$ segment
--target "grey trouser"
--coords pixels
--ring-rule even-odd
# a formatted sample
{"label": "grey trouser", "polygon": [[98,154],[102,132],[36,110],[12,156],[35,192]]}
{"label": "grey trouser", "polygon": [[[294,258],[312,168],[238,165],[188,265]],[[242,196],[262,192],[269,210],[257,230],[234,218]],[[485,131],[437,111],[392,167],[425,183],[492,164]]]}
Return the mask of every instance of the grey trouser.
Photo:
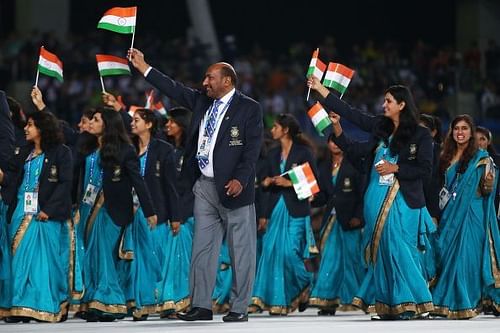
{"label": "grey trouser", "polygon": [[190,287],[192,307],[212,308],[212,295],[215,285],[220,249],[225,234],[229,250],[233,275],[232,287],[230,301],[232,312],[246,313],[250,300],[255,276],[256,256],[256,221],[254,204],[249,205],[234,209],[230,209],[223,207],[219,200],[214,179],[202,175],[194,185],[193,192],[195,196],[194,207],[194,215],[195,223],[192,252],[190,275]]}

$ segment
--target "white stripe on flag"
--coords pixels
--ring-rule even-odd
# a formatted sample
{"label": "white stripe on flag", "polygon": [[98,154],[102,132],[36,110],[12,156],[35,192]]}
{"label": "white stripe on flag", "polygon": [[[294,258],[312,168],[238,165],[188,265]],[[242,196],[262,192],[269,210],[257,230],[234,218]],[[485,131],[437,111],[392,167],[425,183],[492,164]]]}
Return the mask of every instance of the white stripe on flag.
{"label": "white stripe on flag", "polygon": [[104,15],[99,22],[100,23],[107,23],[123,27],[135,26],[136,22],[136,18],[135,16],[129,17],[123,17],[112,15]]}
{"label": "white stripe on flag", "polygon": [[63,72],[62,68],[57,65],[57,64],[46,59],[41,56],[39,58],[39,65],[49,70],[53,71],[57,73],[62,77],[63,76]]}
{"label": "white stripe on flag", "polygon": [[102,61],[104,62],[98,62],[98,67],[101,72],[101,70],[116,69],[125,70],[130,72],[130,70],[129,66],[118,62]]}

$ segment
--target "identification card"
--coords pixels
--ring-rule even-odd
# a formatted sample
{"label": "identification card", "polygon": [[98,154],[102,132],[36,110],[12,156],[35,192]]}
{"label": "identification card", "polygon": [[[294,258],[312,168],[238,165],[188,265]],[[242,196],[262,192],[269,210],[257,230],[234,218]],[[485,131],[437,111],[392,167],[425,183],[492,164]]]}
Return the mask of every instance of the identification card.
{"label": "identification card", "polygon": [[33,214],[37,212],[38,204],[38,192],[25,192],[24,197],[24,213],[28,213]]}
{"label": "identification card", "polygon": [[[379,177],[379,185],[388,186],[390,186],[394,184],[394,173],[390,173],[392,174],[389,174],[382,176]],[[384,163],[384,160],[381,160],[374,165],[377,166]]]}
{"label": "identification card", "polygon": [[204,136],[200,145],[198,152],[198,156],[204,157],[208,158],[209,154],[210,146],[209,138],[205,136]]}
{"label": "identification card", "polygon": [[452,196],[452,192],[451,194],[446,187],[444,187],[440,190],[439,195],[439,206],[440,210],[443,210],[446,206],[448,202]]}
{"label": "identification card", "polygon": [[92,206],[94,203],[98,194],[99,190],[96,186],[92,184],[88,184],[88,185],[83,198],[83,203],[85,203]]}
{"label": "identification card", "polygon": [[132,190],[133,206],[134,211],[138,210],[140,206],[139,198],[138,197],[136,192],[134,188]]}
{"label": "identification card", "polygon": [[330,213],[330,216],[332,216],[336,215],[336,210],[334,206],[333,206]]}

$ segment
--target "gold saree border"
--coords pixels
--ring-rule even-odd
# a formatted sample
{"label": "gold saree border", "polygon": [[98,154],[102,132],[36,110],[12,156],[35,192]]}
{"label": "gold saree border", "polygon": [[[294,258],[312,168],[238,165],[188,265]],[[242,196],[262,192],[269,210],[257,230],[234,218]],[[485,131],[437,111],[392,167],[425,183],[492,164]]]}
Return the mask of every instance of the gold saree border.
{"label": "gold saree border", "polygon": [[365,259],[367,263],[371,262],[375,265],[377,258],[377,254],[380,241],[381,237],[389,211],[399,190],[400,186],[399,181],[396,179],[394,183],[388,191],[378,215],[375,227],[370,245],[366,247],[365,252]]}
{"label": "gold saree border", "polygon": [[450,307],[434,305],[434,310],[431,311],[432,316],[433,315],[445,317],[449,319],[458,319],[473,318],[479,315],[481,311],[481,307],[460,310],[454,311],[449,309],[449,308]]}
{"label": "gold saree border", "polygon": [[116,314],[127,314],[127,306],[123,304],[105,304],[101,302],[96,300],[93,300],[88,302],[80,304],[80,311],[84,311],[88,312],[90,310],[88,309],[93,309],[98,310],[105,313]]}
{"label": "gold saree border", "polygon": [[324,232],[321,238],[319,246],[321,252],[323,251],[325,244],[337,219],[336,220],[336,215],[332,215],[328,218],[328,222]]}
{"label": "gold saree border", "polygon": [[95,203],[91,210],[85,226],[85,242],[87,242],[94,223],[98,213],[103,205],[104,203],[104,195],[102,189],[99,193]]}
{"label": "gold saree border", "polygon": [[182,299],[177,302],[171,301],[166,301],[157,305],[157,311],[160,312],[171,310],[173,310],[177,312],[180,312],[185,310],[191,305],[191,301],[190,297],[187,297]]}
{"label": "gold saree border", "polygon": [[17,249],[27,230],[32,221],[33,215],[27,213],[24,217],[13,238],[11,249],[12,257],[14,256]]}
{"label": "gold saree border", "polygon": [[60,308],[58,313],[53,313],[44,311],[36,310],[32,308],[26,307],[12,307],[10,310],[10,316],[23,316],[28,317],[47,322],[55,323],[56,322],[60,322],[63,316],[67,314],[68,308],[68,302],[64,301],[64,302],[60,304]]}
{"label": "gold saree border", "polygon": [[316,297],[313,297],[309,298],[309,305],[314,307],[314,306],[322,308],[337,308],[340,304],[340,299],[341,298],[337,297],[333,299],[327,299]]}
{"label": "gold saree border", "polygon": [[280,315],[286,315],[294,311],[298,308],[300,302],[307,302],[309,298],[310,287],[308,286],[301,292],[300,292],[298,296],[294,298],[289,306],[283,306],[269,305],[264,303],[260,297],[252,297],[250,307],[249,305],[249,310],[255,311],[255,307],[257,307],[259,311],[267,311],[271,314]]}

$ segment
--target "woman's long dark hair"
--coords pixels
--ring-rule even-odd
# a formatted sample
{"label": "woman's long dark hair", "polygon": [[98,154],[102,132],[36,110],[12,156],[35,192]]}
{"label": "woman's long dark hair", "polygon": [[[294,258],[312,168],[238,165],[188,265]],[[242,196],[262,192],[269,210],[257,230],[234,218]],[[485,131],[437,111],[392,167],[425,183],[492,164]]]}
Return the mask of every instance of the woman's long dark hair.
{"label": "woman's long dark hair", "polygon": [[434,137],[433,138],[434,143],[441,145],[442,143],[442,131],[441,127],[442,127],[440,119],[436,116],[431,115],[422,113],[421,115],[420,113],[420,122],[432,132],[432,131],[436,131],[436,133]]}
{"label": "woman's long dark hair", "polygon": [[41,148],[44,152],[64,142],[64,138],[61,126],[59,120],[52,113],[46,112],[36,112],[29,115],[28,120],[32,119],[36,128],[40,131],[41,141]]}
{"label": "woman's long dark hair", "polygon": [[119,157],[121,148],[123,144],[131,144],[131,143],[124,126],[123,121],[119,113],[110,108],[98,108],[95,113],[100,113],[104,124],[102,138],[102,144],[100,152],[101,160],[101,167],[113,167],[119,163]]}
{"label": "woman's long dark hair", "polygon": [[463,174],[467,168],[468,164],[475,154],[478,148],[475,136],[475,127],[473,118],[466,114],[455,116],[451,123],[446,137],[444,143],[439,164],[439,171],[442,177],[444,175],[458,149],[457,144],[453,137],[453,129],[459,121],[465,121],[469,126],[471,130],[471,136],[467,146],[462,155],[459,161],[457,172]]}
{"label": "woman's long dark hair", "polygon": [[495,157],[497,154],[497,152],[492,142],[492,135],[490,130],[482,126],[476,126],[476,132],[478,132],[484,135],[487,139],[489,143],[488,142],[487,150],[489,154],[491,157]]}
{"label": "woman's long dark hair", "polygon": [[[142,118],[145,122],[146,123],[151,123],[152,125],[150,129],[149,130],[151,135],[151,139],[154,138],[156,131],[157,133],[158,125],[158,121],[157,117],[153,111],[149,109],[141,108],[137,109],[136,108],[135,114],[138,114],[140,118]],[[133,143],[137,151],[139,151],[139,138],[137,135],[133,135],[132,140]]]}
{"label": "woman's long dark hair", "polygon": [[[411,93],[407,87],[402,85],[394,85],[386,89],[384,95],[388,93],[391,94],[398,103],[404,102],[405,104],[399,115],[399,124],[389,145],[391,155],[397,155],[400,151],[408,142],[417,129],[418,123],[418,111]],[[386,145],[388,145],[389,138],[394,129],[394,124],[390,118],[384,116],[382,120],[378,122],[377,126],[374,133],[375,137],[379,140],[383,140]]]}
{"label": "woman's long dark hair", "polygon": [[299,144],[307,146],[314,150],[314,146],[310,140],[301,132],[299,123],[296,118],[292,115],[288,113],[283,113],[278,116],[275,121],[283,128],[288,128],[288,132],[293,142]]}

